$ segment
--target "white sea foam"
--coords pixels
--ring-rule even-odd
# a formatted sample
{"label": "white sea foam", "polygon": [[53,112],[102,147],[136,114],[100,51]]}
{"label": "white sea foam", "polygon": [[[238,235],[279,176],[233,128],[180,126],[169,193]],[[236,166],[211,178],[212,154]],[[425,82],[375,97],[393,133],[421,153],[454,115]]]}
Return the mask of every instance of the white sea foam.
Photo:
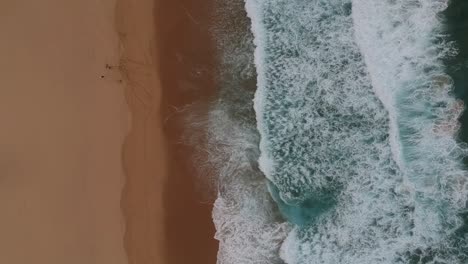
{"label": "white sea foam", "polygon": [[267,145],[266,137],[262,134],[264,130],[260,128],[265,126],[263,119],[258,114],[265,108],[263,100],[264,97],[259,95],[259,94],[263,93],[263,90],[266,86],[266,76],[262,66],[265,59],[265,51],[261,47],[262,43],[265,43],[264,37],[266,35],[260,21],[261,17],[261,7],[259,7],[260,3],[256,1],[245,1],[245,7],[248,15],[251,20],[251,30],[254,36],[253,42],[255,46],[254,55],[254,60],[257,70],[257,86],[256,95],[254,98],[254,109],[257,114],[257,118],[256,118],[258,130],[260,134],[260,138],[259,147],[260,151],[259,164],[261,170],[267,178],[272,175],[272,171],[275,167],[273,159],[269,156],[269,152],[265,150]]}
{"label": "white sea foam", "polygon": [[[393,122],[398,129],[392,131],[399,140],[399,163],[403,167],[405,175],[418,197],[416,199],[422,204],[420,210],[421,216],[416,216],[415,220],[420,222],[415,229],[428,236],[428,230],[438,231],[431,235],[438,236],[453,229],[447,226],[459,226],[458,212],[465,207],[467,196],[466,183],[466,173],[462,168],[461,158],[465,155],[465,150],[458,145],[454,137],[457,129],[457,119],[462,110],[461,106],[450,93],[452,86],[451,78],[445,74],[442,59],[454,52],[451,44],[444,41],[440,12],[446,8],[448,1],[377,1],[355,0],[353,4],[353,16],[357,41],[365,58],[377,94],[392,115]],[[424,215],[429,213],[445,219],[431,223],[438,226],[429,226]]]}
{"label": "white sea foam", "polygon": [[[461,165],[461,158],[466,154],[454,139],[456,117],[460,112],[460,106],[450,94],[450,78],[443,73],[441,58],[452,52],[450,45],[437,35],[441,26],[437,15],[447,4],[443,1],[370,1],[362,0],[348,1],[334,0],[326,1],[246,0],[246,8],[251,20],[256,47],[255,56],[258,78],[255,106],[258,127],[261,137],[261,169],[278,190],[277,202],[292,222],[307,215],[306,226],[296,226],[282,245],[281,256],[288,263],[389,263],[407,263],[419,258],[420,263],[461,263],[457,255],[448,255],[448,249],[453,250],[450,237],[461,222],[457,214],[466,206],[466,177]],[[335,200],[311,216],[306,214],[317,204],[330,197]]]}
{"label": "white sea foam", "polygon": [[248,19],[245,15],[244,4],[243,0],[233,0],[229,1],[219,0],[216,6],[218,16],[221,20],[213,29],[217,37],[220,53],[220,66],[218,70],[219,98],[213,106],[209,114],[207,131],[210,142],[210,159],[217,170],[219,186],[219,193],[213,209],[213,218],[216,229],[216,237],[219,241],[218,264],[246,264],[283,263],[279,256],[279,247],[291,228],[281,217],[274,202],[268,192],[266,179],[259,170],[257,161],[259,154],[258,146],[259,140],[258,132],[255,126],[255,116],[252,103],[255,77],[255,68],[253,62],[253,48],[252,37],[249,30]]}
{"label": "white sea foam", "polygon": [[209,130],[217,139],[214,143],[219,146],[219,155],[225,159],[223,163],[218,164],[219,185],[219,193],[213,209],[213,219],[217,231],[215,238],[219,241],[218,264],[281,263],[278,253],[280,245],[290,229],[290,225],[282,221],[272,200],[268,193],[266,184],[264,179],[257,169],[251,155],[256,149],[258,140],[256,132],[230,118],[219,104],[211,113],[211,123],[213,127]]}

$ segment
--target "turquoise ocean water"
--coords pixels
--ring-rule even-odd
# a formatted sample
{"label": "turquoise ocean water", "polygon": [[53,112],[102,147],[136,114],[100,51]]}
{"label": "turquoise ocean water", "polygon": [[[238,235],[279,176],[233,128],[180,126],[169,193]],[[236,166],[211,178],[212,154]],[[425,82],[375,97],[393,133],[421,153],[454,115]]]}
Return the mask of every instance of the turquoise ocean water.
{"label": "turquoise ocean water", "polygon": [[220,244],[218,263],[274,263],[305,264],[309,263],[350,264],[442,263],[459,264],[468,263],[468,217],[467,208],[468,182],[467,165],[468,116],[463,114],[464,104],[468,99],[468,3],[460,0],[246,0],[217,1],[218,21],[213,29],[218,41],[220,58],[218,76],[221,96],[213,105],[207,121],[212,166],[217,167],[219,189],[213,215]]}

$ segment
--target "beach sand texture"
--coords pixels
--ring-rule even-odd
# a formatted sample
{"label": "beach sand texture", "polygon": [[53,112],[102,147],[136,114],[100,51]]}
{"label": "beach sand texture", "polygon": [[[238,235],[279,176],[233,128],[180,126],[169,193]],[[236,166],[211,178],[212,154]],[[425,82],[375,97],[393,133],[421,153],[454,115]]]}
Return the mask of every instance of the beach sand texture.
{"label": "beach sand texture", "polygon": [[120,199],[123,180],[123,171],[121,165],[121,145],[130,125],[119,72],[106,70],[105,64],[117,64],[119,59],[118,39],[114,27],[114,1],[61,1],[57,0],[35,1],[0,1],[0,27],[2,32],[0,70],[1,74],[0,83],[0,204],[1,212],[0,263],[71,263],[127,263],[122,241],[123,221],[121,216]]}
{"label": "beach sand texture", "polygon": [[125,93],[130,111],[132,115],[131,129],[125,141],[123,149],[123,163],[126,176],[126,180],[122,198],[122,206],[125,217],[125,247],[128,254],[129,263],[166,263],[166,257],[163,202],[163,193],[167,175],[165,152],[166,148],[162,132],[161,111],[161,88],[158,70],[158,48],[155,36],[156,32],[154,15],[156,7],[153,0],[135,1],[123,0],[118,2],[117,9],[117,29],[122,45],[122,51],[119,66],[123,74],[126,85]]}
{"label": "beach sand texture", "polygon": [[[162,123],[164,118],[161,108],[165,89],[177,89],[161,87],[158,65],[166,65],[159,57],[158,18],[153,15],[162,12],[158,2],[151,0],[133,1],[129,0],[33,1],[0,1],[0,28],[3,35],[0,45],[0,119],[2,123],[0,133],[0,263],[19,264],[30,263],[43,264],[89,264],[96,263],[125,264],[181,263],[192,257],[195,263],[215,263],[216,244],[212,238],[213,229],[210,216],[210,206],[199,206],[190,175],[179,172],[176,177],[183,186],[167,183],[174,172],[166,154],[171,145],[166,143]],[[167,228],[168,222],[182,224],[190,219],[180,219],[179,210],[192,214],[197,226],[197,231],[193,231],[188,224],[181,229],[189,231],[184,240],[181,232],[169,232],[176,227]],[[165,199],[179,192],[182,200]],[[178,245],[190,250],[186,252],[172,248]],[[180,254],[184,257],[169,258],[169,254]],[[171,205],[175,202],[175,209],[166,214]],[[190,157],[178,156],[177,162]],[[177,201],[189,201],[185,207]]]}

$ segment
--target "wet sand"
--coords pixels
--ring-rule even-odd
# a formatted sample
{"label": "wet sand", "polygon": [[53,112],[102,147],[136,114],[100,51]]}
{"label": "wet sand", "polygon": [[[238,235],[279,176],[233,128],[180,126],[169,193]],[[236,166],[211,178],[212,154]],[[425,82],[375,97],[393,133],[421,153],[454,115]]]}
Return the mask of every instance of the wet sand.
{"label": "wet sand", "polygon": [[[174,1],[162,1],[154,5],[152,0],[138,1],[121,0],[117,11],[127,16],[118,27],[123,46],[122,60],[120,64],[127,84],[126,95],[132,115],[132,130],[126,140],[124,151],[124,162],[127,178],[122,201],[126,222],[125,246],[129,256],[130,263],[142,263],[199,264],[216,263],[217,244],[214,238],[214,227],[211,217],[211,205],[201,202],[201,197],[196,191],[194,170],[192,160],[192,150],[179,142],[187,128],[174,113],[174,108],[179,108],[213,94],[213,85],[210,74],[189,78],[200,66],[212,67],[212,53],[208,32],[201,30],[200,24],[193,24],[194,14],[207,14],[206,7],[199,10],[195,9],[198,5]],[[181,84],[186,84],[192,87],[191,91]]]}
{"label": "wet sand", "polygon": [[199,182],[200,177],[194,157],[196,149],[202,147],[203,142],[196,142],[195,146],[186,145],[184,139],[202,131],[195,130],[186,124],[187,118],[190,114],[206,115],[208,103],[216,94],[214,77],[215,63],[213,40],[209,30],[212,19],[212,13],[213,1],[203,1],[203,5],[199,1],[184,0],[161,1],[161,12],[159,16],[161,48],[161,79],[163,87],[163,110],[165,134],[167,135],[168,153],[168,170],[169,176],[165,196],[168,256],[169,263],[180,264],[192,263],[197,264],[216,263],[218,244],[214,237],[215,231],[211,216],[212,204],[213,200],[203,195],[213,191],[208,190],[209,186],[202,186],[207,182]]}
{"label": "wet sand", "polygon": [[122,46],[121,58],[119,68],[124,76],[125,94],[131,115],[131,130],[125,140],[123,148],[123,161],[126,177],[122,198],[122,207],[125,218],[125,248],[128,255],[129,264],[152,264],[167,263],[166,244],[164,235],[165,225],[163,198],[163,191],[167,181],[166,146],[162,129],[161,108],[161,88],[159,72],[159,58],[156,20],[154,15],[159,9],[158,3],[153,0],[119,0],[117,8],[117,28]]}

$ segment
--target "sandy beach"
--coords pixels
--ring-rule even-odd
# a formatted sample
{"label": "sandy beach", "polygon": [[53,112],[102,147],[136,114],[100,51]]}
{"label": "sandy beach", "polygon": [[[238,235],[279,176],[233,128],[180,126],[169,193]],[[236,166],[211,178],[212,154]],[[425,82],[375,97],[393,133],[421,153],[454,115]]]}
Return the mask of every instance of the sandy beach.
{"label": "sandy beach", "polygon": [[[170,130],[174,133],[169,140],[177,138],[180,134],[172,128],[163,130],[162,124],[169,112],[163,110],[168,104],[164,102],[177,87],[161,87],[160,66],[167,67],[158,54],[161,48],[158,38],[161,8],[156,1],[104,0],[60,1],[56,0],[32,1],[19,0],[0,3],[0,27],[4,35],[0,47],[1,61],[0,118],[2,125],[0,132],[0,207],[1,211],[0,234],[0,263],[88,264],[99,263],[123,264],[184,263],[215,263],[216,246],[209,205],[200,205],[188,167],[190,155],[172,154],[180,151],[167,142],[165,134]],[[180,9],[172,9],[172,14],[176,16]],[[187,164],[174,171],[180,162]]]}
{"label": "sandy beach", "polygon": [[129,263],[167,263],[165,236],[165,227],[163,205],[163,191],[167,181],[166,148],[162,129],[161,100],[162,89],[160,83],[158,50],[156,20],[154,15],[159,7],[153,0],[136,1],[126,0],[120,0],[117,6],[117,28],[122,47],[121,59],[119,64],[119,68],[123,74],[125,85],[125,93],[131,116],[131,129],[125,141],[123,149],[123,163],[126,176],[122,199],[122,207],[125,217],[125,248],[128,255]]}
{"label": "sandy beach", "polygon": [[1,61],[0,118],[2,125],[0,132],[0,206],[1,210],[0,239],[0,263],[22,264],[27,263],[67,264],[100,263],[128,263],[122,241],[124,229],[120,202],[124,176],[121,164],[121,148],[123,140],[129,129],[129,117],[119,73],[105,68],[105,64],[117,64],[119,60],[119,43],[115,28],[115,1],[61,1],[57,0],[35,1],[18,0],[0,2],[2,40],[0,44]]}

